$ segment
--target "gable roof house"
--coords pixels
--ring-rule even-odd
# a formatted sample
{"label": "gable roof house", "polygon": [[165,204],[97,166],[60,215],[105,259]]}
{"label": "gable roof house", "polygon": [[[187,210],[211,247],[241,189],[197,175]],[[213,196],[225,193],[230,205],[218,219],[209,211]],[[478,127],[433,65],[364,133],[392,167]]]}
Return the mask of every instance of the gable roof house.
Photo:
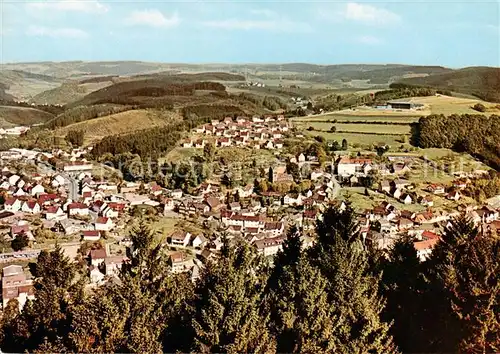
{"label": "gable roof house", "polygon": [[81,203],[72,203],[67,206],[68,214],[71,216],[88,216],[89,214],[89,210],[87,206],[85,204]]}
{"label": "gable roof house", "polygon": [[188,232],[178,230],[180,231],[176,231],[170,235],[169,240],[170,238],[170,244],[173,246],[179,246],[186,247],[190,244],[189,243],[191,236],[192,235]]}
{"label": "gable roof house", "polygon": [[82,232],[82,240],[85,241],[93,242],[97,241],[101,238],[100,231],[96,230],[85,230],[83,231]]}
{"label": "gable roof house", "polygon": [[89,257],[91,265],[95,266],[96,267],[103,263],[107,257],[107,254],[106,249],[102,248],[98,249],[94,249],[89,252]]}
{"label": "gable roof house", "polygon": [[197,235],[193,238],[191,243],[194,248],[200,248],[204,246],[207,242],[207,240],[202,234],[198,234],[200,235]]}
{"label": "gable roof house", "polygon": [[372,163],[373,163],[371,159],[358,158],[354,159],[344,157],[339,160],[337,164],[337,174],[341,176],[349,176],[357,174],[367,174],[372,168]]}
{"label": "gable roof house", "polygon": [[49,206],[45,208],[43,213],[44,213],[46,219],[49,220],[59,220],[67,218],[67,214],[63,211],[61,207],[57,206]]}
{"label": "gable roof house", "polygon": [[35,200],[29,200],[23,203],[21,210],[26,213],[37,214],[41,212],[41,207],[39,203]]}
{"label": "gable roof house", "polygon": [[104,217],[98,217],[95,222],[95,230],[104,231],[109,231],[114,227],[114,223],[113,222],[110,218]]}
{"label": "gable roof house", "polygon": [[7,211],[16,212],[22,209],[23,203],[20,199],[16,198],[8,198],[7,200],[6,198],[4,205],[4,209]]}

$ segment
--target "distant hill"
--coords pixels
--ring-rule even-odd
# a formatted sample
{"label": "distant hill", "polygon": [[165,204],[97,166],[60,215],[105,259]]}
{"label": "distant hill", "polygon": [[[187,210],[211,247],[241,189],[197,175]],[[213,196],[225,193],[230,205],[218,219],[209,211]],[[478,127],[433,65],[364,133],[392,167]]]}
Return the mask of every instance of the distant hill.
{"label": "distant hill", "polygon": [[174,72],[168,72],[164,73],[163,72],[159,73],[143,75],[138,75],[130,79],[139,78],[150,78],[155,79],[160,78],[164,78],[173,82],[187,82],[210,81],[245,81],[245,77],[242,75],[235,74],[223,72],[205,72],[201,73],[185,74]]}
{"label": "distant hill", "polygon": [[17,99],[18,100],[26,100],[48,89],[54,88],[60,85],[60,80],[51,76],[19,70],[0,70],[0,99],[11,100]]}
{"label": "distant hill", "polygon": [[425,86],[444,90],[453,91],[476,96],[486,101],[495,102],[500,102],[500,68],[484,67],[471,67],[463,69],[455,70],[450,72],[431,75],[426,77],[416,77],[399,80],[399,82],[412,85]]}
{"label": "distant hill", "polygon": [[28,101],[38,104],[58,104],[63,105],[80,100],[88,94],[92,92],[106,87],[112,84],[111,80],[105,81],[105,79],[97,80],[86,79],[85,83],[71,82],[64,83],[60,86],[49,90],[44,91],[36,95]]}

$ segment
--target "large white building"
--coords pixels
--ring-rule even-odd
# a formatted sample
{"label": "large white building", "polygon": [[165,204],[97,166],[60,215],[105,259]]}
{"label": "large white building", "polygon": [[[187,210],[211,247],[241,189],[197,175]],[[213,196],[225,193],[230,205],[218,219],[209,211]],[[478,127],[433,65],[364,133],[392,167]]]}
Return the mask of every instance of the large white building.
{"label": "large white building", "polygon": [[349,158],[341,158],[337,165],[337,172],[339,176],[365,175],[372,169],[372,160],[370,159],[357,158],[353,159]]}

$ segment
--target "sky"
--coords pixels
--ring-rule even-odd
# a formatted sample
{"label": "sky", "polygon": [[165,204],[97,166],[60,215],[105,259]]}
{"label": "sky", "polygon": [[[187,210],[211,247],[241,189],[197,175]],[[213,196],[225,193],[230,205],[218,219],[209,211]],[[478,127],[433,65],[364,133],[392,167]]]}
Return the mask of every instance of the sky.
{"label": "sky", "polygon": [[100,0],[0,0],[0,62],[66,61],[71,60],[95,61],[100,60],[135,60],[184,63],[279,63],[302,62],[322,64],[361,63],[393,63],[427,65],[440,65],[454,68],[469,66],[500,66],[500,1],[431,1],[413,0],[348,2],[344,1],[254,1],[224,0],[199,1],[131,0],[118,1]]}

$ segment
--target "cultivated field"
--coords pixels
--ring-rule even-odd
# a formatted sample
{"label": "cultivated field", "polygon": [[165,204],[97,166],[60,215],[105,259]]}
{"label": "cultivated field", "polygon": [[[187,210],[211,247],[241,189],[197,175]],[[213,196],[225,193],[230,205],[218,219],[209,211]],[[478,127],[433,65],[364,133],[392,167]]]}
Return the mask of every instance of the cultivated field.
{"label": "cultivated field", "polygon": [[354,145],[358,145],[360,147],[367,147],[374,144],[387,144],[393,146],[401,146],[401,135],[386,135],[366,134],[362,134],[335,132],[336,133],[314,131],[310,132],[306,131],[305,134],[312,137],[316,136],[320,136],[324,137],[328,141],[338,141],[339,143],[344,139],[346,139],[351,147]]}
{"label": "cultivated field", "polygon": [[305,122],[301,122],[296,124],[296,126],[305,129],[312,127],[316,130],[325,132],[329,132],[332,126],[335,126],[337,132],[347,132],[381,134],[398,135],[411,134],[411,129],[409,125],[380,124],[359,124],[339,123]]}
{"label": "cultivated field", "polygon": [[317,115],[306,117],[300,117],[292,119],[295,122],[332,122],[335,120],[338,122],[343,122],[347,123],[351,122],[384,123],[388,122],[395,123],[410,123],[417,122],[421,116],[392,116],[374,115],[370,116],[366,115],[357,116],[353,115],[345,115],[334,113],[330,113],[323,115]]}
{"label": "cultivated field", "polygon": [[500,109],[496,108],[498,104],[486,102],[478,99],[463,98],[446,96],[440,95],[441,96],[418,97],[406,99],[402,99],[399,101],[409,101],[417,103],[421,103],[429,106],[431,114],[442,114],[447,115],[454,114],[478,114],[480,113],[472,109],[475,104],[480,103],[484,105],[488,108],[487,114],[500,113]]}

